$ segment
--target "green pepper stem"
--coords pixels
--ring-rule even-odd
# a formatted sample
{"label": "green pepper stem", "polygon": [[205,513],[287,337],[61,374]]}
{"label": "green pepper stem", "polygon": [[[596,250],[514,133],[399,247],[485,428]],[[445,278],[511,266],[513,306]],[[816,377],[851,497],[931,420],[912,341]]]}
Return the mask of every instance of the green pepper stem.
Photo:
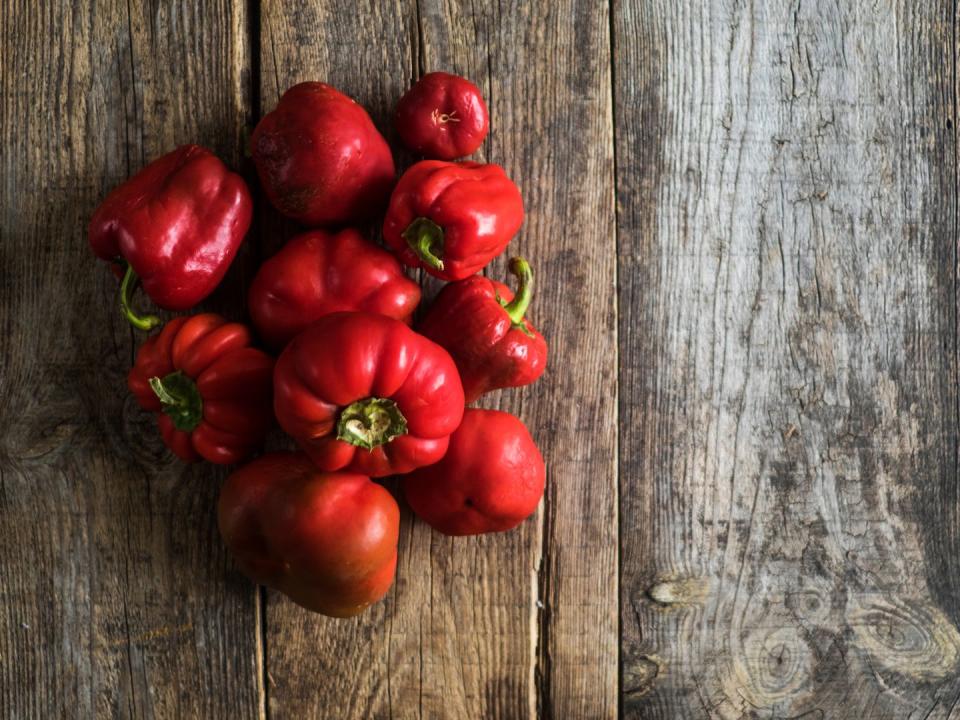
{"label": "green pepper stem", "polygon": [[394,401],[386,398],[371,397],[351,403],[340,412],[337,428],[337,439],[370,451],[408,432],[406,420]]}
{"label": "green pepper stem", "polygon": [[444,232],[442,227],[425,217],[418,217],[407,227],[401,235],[407,242],[408,246],[414,251],[423,262],[434,269],[442,271],[445,267],[442,258],[444,243]]}
{"label": "green pepper stem", "polygon": [[502,306],[510,317],[514,325],[522,325],[526,311],[532,299],[533,283],[533,272],[528,262],[523,257],[515,257],[510,260],[509,270],[518,280],[518,287],[513,300],[508,303],[501,301]]}
{"label": "green pepper stem", "polygon": [[174,371],[163,378],[153,377],[148,379],[149,385],[162,404],[162,411],[171,418],[175,427],[179,430],[186,432],[192,431],[200,424],[203,414],[203,401],[195,382],[181,371]]}
{"label": "green pepper stem", "polygon": [[131,297],[133,290],[137,283],[138,277],[132,266],[128,264],[126,271],[121,284],[120,295],[120,300],[121,312],[132,325],[137,328],[144,331],[149,331],[163,322],[157,317],[152,315],[140,316],[135,313],[131,306]]}

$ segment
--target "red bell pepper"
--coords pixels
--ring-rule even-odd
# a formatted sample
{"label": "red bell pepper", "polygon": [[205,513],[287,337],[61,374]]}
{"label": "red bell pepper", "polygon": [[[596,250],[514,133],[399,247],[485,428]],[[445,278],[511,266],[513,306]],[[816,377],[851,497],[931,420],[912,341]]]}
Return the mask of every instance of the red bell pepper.
{"label": "red bell pepper", "polygon": [[419,469],[403,478],[404,493],[413,511],[434,528],[447,535],[470,535],[508,530],[516,526],[535,511],[543,495],[545,484],[545,465],[541,454],[523,423],[513,415],[501,411],[471,408],[466,410],[461,424],[451,437],[448,452],[438,463]]}
{"label": "red bell pepper", "polygon": [[402,176],[391,197],[383,231],[385,241],[407,266],[424,268],[428,273],[447,281],[463,279],[479,271],[502,252],[520,228],[523,218],[523,204],[519,190],[499,166],[470,162],[452,163],[430,160],[416,163]]}
{"label": "red bell pepper", "polygon": [[138,278],[148,296],[160,307],[175,311],[187,311],[209,295],[221,281],[249,227],[252,215],[252,200],[243,178],[232,172],[210,151],[195,145],[186,145],[152,162],[137,174],[112,191],[94,213],[89,226],[89,243],[98,257],[111,262],[126,261],[120,299],[123,313],[134,326],[148,331],[162,322],[154,316],[138,317],[130,307],[130,296]]}
{"label": "red bell pepper", "polygon": [[420,299],[420,287],[405,276],[401,265],[393,255],[363,238],[357,230],[347,229],[335,234],[315,230],[293,238],[275,255],[262,265],[252,283],[249,295],[249,307],[253,322],[261,337],[271,346],[279,348],[315,320],[331,312],[359,310],[380,314],[408,322]]}
{"label": "red bell pepper", "polygon": [[469,155],[478,149],[487,135],[489,123],[487,107],[477,86],[464,78],[444,72],[434,72],[423,76],[400,100],[397,107],[395,122],[399,135],[406,146],[427,157],[448,160]]}
{"label": "red bell pepper", "polygon": [[459,282],[446,285],[419,324],[418,331],[448,350],[456,363],[463,383],[466,403],[472,402],[484,393],[499,388],[523,386],[533,382],[545,371],[548,348],[543,337],[524,317],[532,295],[532,270],[524,259],[518,257],[511,260],[510,271],[520,279],[516,297],[506,285],[482,276],[475,276]]}
{"label": "red bell pepper", "polygon": [[272,453],[252,461],[229,476],[222,488],[218,504],[218,525],[224,541],[242,569],[254,581],[282,591],[302,607],[331,617],[354,616],[385,595],[395,575],[399,529],[399,507],[389,492],[363,475],[319,472],[304,455],[297,453]]}
{"label": "red bell pepper", "polygon": [[339,224],[367,219],[385,205],[395,178],[395,169],[390,148],[364,109],[350,98],[328,85],[317,82],[304,82],[284,92],[275,110],[264,117],[256,127],[251,138],[252,155],[267,198],[281,213],[308,225]]}
{"label": "red bell pepper", "polygon": [[241,460],[259,447],[272,423],[271,402],[273,359],[265,353],[250,346],[251,332],[242,324],[228,322],[216,314],[201,314],[196,316],[175,318],[142,345],[128,377],[128,386],[143,408],[156,413],[158,424],[165,444],[184,461],[192,462],[202,458],[214,463],[227,464]]}
{"label": "red bell pepper", "polygon": [[294,338],[280,355],[274,374],[274,408],[280,426],[293,437],[323,471],[345,470],[375,477],[404,473],[439,460],[446,451],[450,434],[459,424],[464,410],[463,389],[454,363],[446,351],[397,320],[378,315],[356,312],[327,314]]}

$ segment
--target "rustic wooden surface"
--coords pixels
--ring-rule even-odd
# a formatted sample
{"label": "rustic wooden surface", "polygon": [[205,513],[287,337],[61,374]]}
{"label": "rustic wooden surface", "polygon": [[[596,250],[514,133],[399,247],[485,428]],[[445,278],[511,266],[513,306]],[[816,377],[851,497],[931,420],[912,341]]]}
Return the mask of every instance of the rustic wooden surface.
{"label": "rustic wooden surface", "polygon": [[[0,717],[7,718],[696,718],[960,718],[960,529],[958,353],[957,9],[954,3],[899,0],[639,0],[481,3],[447,0],[149,3],[0,0]],[[551,342],[551,366],[539,385],[485,400],[524,417],[550,464],[543,508],[515,533],[451,541],[404,514],[397,583],[385,601],[353,621],[319,618],[247,582],[223,552],[212,513],[223,471],[174,461],[125,390],[124,377],[140,340],[115,312],[116,282],[87,249],[85,221],[109,188],[179,142],[202,142],[249,175],[243,149],[250,129],[289,84],[325,79],[363,102],[391,141],[390,109],[412,79],[435,68],[464,73],[478,82],[490,105],[492,132],[477,157],[504,165],[523,190],[529,216],[513,247],[533,260],[539,279],[532,317]],[[256,264],[296,229],[263,206],[256,226],[229,278],[206,306],[242,319],[244,291]],[[502,258],[487,272],[505,275]]]}

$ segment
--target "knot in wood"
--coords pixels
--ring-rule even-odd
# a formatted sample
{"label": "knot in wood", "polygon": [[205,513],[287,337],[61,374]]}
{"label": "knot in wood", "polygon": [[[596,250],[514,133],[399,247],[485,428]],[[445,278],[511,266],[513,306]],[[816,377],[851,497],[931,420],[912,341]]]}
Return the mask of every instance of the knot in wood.
{"label": "knot in wood", "polygon": [[955,673],[960,659],[960,634],[948,618],[937,608],[922,600],[906,601],[876,596],[858,599],[853,605],[848,616],[848,624],[853,631],[854,643],[871,658],[872,662],[887,670],[915,681],[941,680]]}

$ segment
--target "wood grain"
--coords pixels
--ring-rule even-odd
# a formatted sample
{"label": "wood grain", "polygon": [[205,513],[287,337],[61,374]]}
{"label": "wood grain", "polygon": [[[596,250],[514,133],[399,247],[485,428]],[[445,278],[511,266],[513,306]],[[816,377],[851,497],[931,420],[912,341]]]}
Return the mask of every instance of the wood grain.
{"label": "wood grain", "polygon": [[[266,689],[270,718],[347,718],[414,717],[420,712],[421,628],[407,623],[398,604],[429,602],[429,587],[423,583],[426,573],[421,566],[430,560],[410,554],[411,532],[407,516],[402,532],[398,578],[392,594],[357,618],[341,621],[307,613],[276,593],[269,593],[266,605],[266,662],[270,680]],[[300,81],[315,80],[329,83],[357,100],[369,111],[377,126],[391,138],[389,118],[392,106],[413,71],[413,47],[410,41],[417,34],[414,2],[376,2],[358,3],[344,1],[289,3],[270,1],[261,3],[260,82],[262,113],[270,112],[284,91]],[[288,235],[298,228],[273,216],[265,222],[265,235]]]}
{"label": "wood grain", "polygon": [[[312,2],[293,9],[277,2],[263,6],[262,96],[267,111],[282,90],[301,79],[327,80],[364,104],[391,140],[396,140],[390,121],[395,101],[421,72],[444,68],[467,74],[479,83],[489,101],[493,130],[479,157],[503,164],[523,189],[529,215],[523,233],[511,248],[528,254],[538,269],[538,298],[533,317],[553,343],[554,365],[537,387],[494,397],[486,402],[518,413],[534,431],[550,461],[547,512],[507,536],[452,540],[404,515],[397,584],[385,603],[354,621],[336,622],[307,616],[280,597],[270,595],[267,608],[267,665],[274,682],[269,689],[271,713],[279,717],[611,717],[616,711],[616,588],[615,395],[615,352],[612,139],[609,85],[609,22],[602,4],[564,3],[542,14],[523,4],[479,7],[458,3],[422,2],[364,7],[364,23],[347,20],[355,6]],[[551,150],[575,135],[584,140],[579,150],[557,154]],[[584,89],[573,102],[568,89],[577,83]],[[503,277],[505,262],[499,261],[489,271]],[[425,282],[429,295],[438,283]],[[402,165],[413,159],[400,152]],[[360,659],[348,650],[359,646]]]}
{"label": "wood grain", "polygon": [[7,0],[0,5],[0,209],[0,388],[0,716],[7,718],[112,717],[255,717],[259,714],[254,595],[230,567],[217,535],[213,510],[219,473],[204,467],[186,468],[163,450],[152,420],[141,412],[125,388],[125,376],[138,341],[117,310],[117,280],[91,255],[86,238],[86,220],[105,193],[149,160],[183,142],[206,142],[230,162],[239,160],[249,85],[245,5],[229,2],[205,3],[203,10],[175,3],[49,2]]}
{"label": "wood grain", "polygon": [[955,718],[960,682],[960,594],[957,587],[957,218],[955,10],[939,3],[798,1],[709,3],[638,0],[614,4],[620,259],[622,555],[622,702],[625,717],[674,718],[808,717]]}

